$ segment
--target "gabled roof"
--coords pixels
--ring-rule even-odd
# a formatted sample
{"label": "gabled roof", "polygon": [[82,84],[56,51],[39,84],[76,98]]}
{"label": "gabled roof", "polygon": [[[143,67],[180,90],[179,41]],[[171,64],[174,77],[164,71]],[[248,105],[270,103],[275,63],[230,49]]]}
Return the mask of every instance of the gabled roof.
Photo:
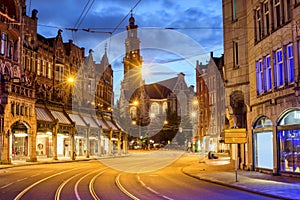
{"label": "gabled roof", "polygon": [[145,85],[144,88],[146,93],[150,99],[163,99],[168,98],[168,97],[172,92],[169,88],[161,84],[157,83],[152,83],[154,84]]}

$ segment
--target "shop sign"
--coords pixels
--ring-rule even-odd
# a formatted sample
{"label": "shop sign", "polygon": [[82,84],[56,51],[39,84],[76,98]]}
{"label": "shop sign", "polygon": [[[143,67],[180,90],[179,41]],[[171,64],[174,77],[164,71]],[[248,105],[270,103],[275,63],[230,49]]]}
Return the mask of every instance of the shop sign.
{"label": "shop sign", "polygon": [[225,139],[224,143],[229,144],[234,144],[245,143],[247,142],[247,138],[246,129],[244,128],[236,128],[234,129],[225,129]]}

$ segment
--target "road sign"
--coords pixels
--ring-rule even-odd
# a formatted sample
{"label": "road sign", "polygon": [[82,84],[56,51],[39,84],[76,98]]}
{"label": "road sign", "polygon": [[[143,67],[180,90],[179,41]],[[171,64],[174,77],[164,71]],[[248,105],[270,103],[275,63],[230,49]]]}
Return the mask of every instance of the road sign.
{"label": "road sign", "polygon": [[224,143],[229,144],[234,144],[245,143],[247,142],[247,138],[246,129],[244,128],[237,128],[235,129],[225,129],[225,138]]}

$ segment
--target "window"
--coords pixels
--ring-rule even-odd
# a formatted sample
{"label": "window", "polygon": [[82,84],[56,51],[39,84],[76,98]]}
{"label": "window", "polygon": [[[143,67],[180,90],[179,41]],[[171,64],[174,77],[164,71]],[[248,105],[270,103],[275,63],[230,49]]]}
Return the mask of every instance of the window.
{"label": "window", "polygon": [[14,117],[15,111],[15,104],[13,103],[11,103],[11,113]]}
{"label": "window", "polygon": [[42,76],[46,76],[46,61],[44,60],[40,61],[42,62]]}
{"label": "window", "polygon": [[63,81],[63,73],[64,69],[63,71],[63,66],[56,66],[55,69],[55,80],[60,82]]}
{"label": "window", "polygon": [[32,58],[31,59],[31,64],[32,68],[31,66],[32,70],[31,68],[32,72],[36,72],[36,67],[35,62],[36,62],[34,57]]}
{"label": "window", "polygon": [[294,81],[294,68],[293,51],[293,45],[291,44],[290,43],[287,47],[286,57],[287,61],[286,64],[287,62],[287,79],[288,83],[293,83]]}
{"label": "window", "polygon": [[263,93],[263,78],[262,74],[263,76],[262,60],[260,60],[256,62],[256,77],[257,93],[259,94]]}
{"label": "window", "polygon": [[0,54],[4,55],[5,54],[5,50],[7,38],[7,34],[6,33],[2,33],[1,36],[1,43],[0,50]]}
{"label": "window", "polygon": [[25,70],[31,71],[29,70],[31,70],[30,67],[30,60],[28,56],[25,56]]}
{"label": "window", "polygon": [[285,17],[284,15],[285,18],[286,23],[288,21],[290,21],[292,16],[291,15],[292,11],[291,8],[291,0],[287,0],[283,2],[285,3],[284,6],[285,11],[284,9]]}
{"label": "window", "polygon": [[256,37],[257,41],[260,41],[262,38],[262,23],[261,14],[261,10],[259,7],[256,11]]}
{"label": "window", "polygon": [[52,69],[50,63],[48,61],[48,78],[51,79],[52,77]]}
{"label": "window", "polygon": [[269,2],[267,1],[268,2],[264,2],[263,6],[264,18],[264,35],[269,35],[270,33],[270,17],[269,6]]}
{"label": "window", "polygon": [[8,47],[7,56],[8,58],[12,58],[13,54],[13,45],[12,41],[9,41],[8,43]]}
{"label": "window", "polygon": [[264,90],[268,91],[272,89],[272,70],[270,61],[271,59],[269,55],[264,58]]}
{"label": "window", "polygon": [[133,120],[137,118],[137,108],[135,107],[131,107],[130,110],[130,114],[132,120],[133,118]]}
{"label": "window", "polygon": [[151,109],[150,113],[157,114],[159,114],[159,104],[157,103],[152,103],[151,106],[150,111]]}
{"label": "window", "polygon": [[163,105],[163,113],[165,113],[167,111],[168,107],[168,106],[167,102],[164,102]]}
{"label": "window", "polygon": [[235,21],[237,20],[237,13],[236,8],[237,10],[236,1],[237,0],[232,0],[232,20]]}
{"label": "window", "polygon": [[274,85],[275,87],[279,87],[284,85],[284,74],[283,57],[283,51],[284,50],[280,49],[275,52],[274,65],[274,76],[275,80]]}
{"label": "window", "polygon": [[39,58],[37,61],[37,75],[40,75],[41,71],[41,61]]}
{"label": "window", "polygon": [[274,18],[275,28],[278,28],[281,24],[281,9],[280,0],[274,0]]}
{"label": "window", "polygon": [[234,41],[233,44],[233,56],[234,64],[234,68],[238,68],[239,63],[238,60],[239,60],[238,55],[238,42]]}

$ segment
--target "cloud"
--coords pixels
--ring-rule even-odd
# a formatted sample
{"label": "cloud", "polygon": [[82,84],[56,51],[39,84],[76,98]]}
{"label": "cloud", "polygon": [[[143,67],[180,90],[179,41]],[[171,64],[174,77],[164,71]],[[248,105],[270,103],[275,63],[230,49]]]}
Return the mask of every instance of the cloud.
{"label": "cloud", "polygon": [[[194,67],[197,60],[201,60],[204,64],[207,60],[208,52],[218,50],[219,54],[222,54],[223,42],[222,17],[222,0],[213,1],[209,0],[182,0],[178,1],[170,0],[142,0],[133,11],[136,23],[139,27],[139,36],[141,40],[141,53],[145,61],[145,65],[149,63],[168,64],[167,70],[153,71],[156,77],[163,79],[176,76],[181,71],[186,74],[186,79],[189,84],[195,84]],[[65,28],[73,28],[79,17],[87,1],[71,0],[52,0],[48,2],[37,0],[31,0],[31,6],[27,0],[27,10],[38,9],[38,33],[46,37],[55,37],[59,28],[63,29],[63,35],[64,41],[73,40],[75,44],[86,49],[86,55],[89,49],[95,49],[94,58],[96,62],[100,62],[105,48],[105,43],[108,46],[109,60],[112,64],[114,72],[114,86],[119,88],[119,84],[123,76],[123,67],[122,60],[125,53],[125,47],[124,43],[126,36],[126,27],[129,17],[123,20],[137,2],[137,0],[116,0],[94,1],[93,5],[80,26],[78,32],[73,32]],[[169,52],[162,55],[157,54],[153,51],[148,51],[152,47],[157,50]],[[171,30],[165,30],[166,27],[175,28]],[[90,32],[80,30],[82,29],[90,29]],[[105,32],[111,32],[114,31],[113,36]],[[119,90],[115,90],[115,94],[119,94]]]}

